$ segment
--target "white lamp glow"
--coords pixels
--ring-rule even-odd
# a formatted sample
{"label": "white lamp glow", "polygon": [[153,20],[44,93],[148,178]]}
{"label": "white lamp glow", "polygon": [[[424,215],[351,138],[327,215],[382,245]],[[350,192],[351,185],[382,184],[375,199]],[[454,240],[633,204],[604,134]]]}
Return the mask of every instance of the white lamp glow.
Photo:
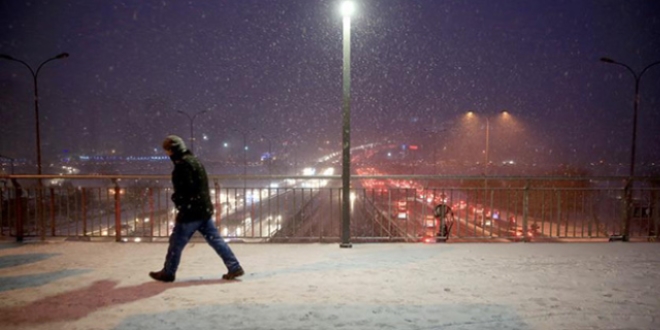
{"label": "white lamp glow", "polygon": [[347,17],[345,16],[350,16],[354,13],[355,9],[355,6],[353,2],[351,1],[344,1],[341,5],[341,12],[342,16]]}

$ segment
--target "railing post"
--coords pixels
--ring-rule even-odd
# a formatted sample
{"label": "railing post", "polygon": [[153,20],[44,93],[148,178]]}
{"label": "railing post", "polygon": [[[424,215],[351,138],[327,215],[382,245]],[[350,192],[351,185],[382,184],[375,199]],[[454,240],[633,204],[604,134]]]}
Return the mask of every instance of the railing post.
{"label": "railing post", "polygon": [[15,179],[12,179],[12,183],[14,184],[15,190],[16,215],[16,221],[15,225],[16,229],[16,242],[23,242],[24,235],[23,226],[23,198],[22,196],[23,192],[21,187]]}
{"label": "railing post", "polygon": [[49,206],[50,212],[51,232],[51,236],[54,237],[56,236],[55,214],[55,197],[54,188],[50,187],[49,189],[50,195],[50,199],[49,197],[50,203],[50,208]]}
{"label": "railing post", "polygon": [[150,234],[152,238],[154,235],[154,224],[155,220],[154,215],[155,214],[154,209],[154,192],[152,187],[148,187],[149,201],[149,207],[150,209],[149,218]]}
{"label": "railing post", "polygon": [[40,179],[38,179],[38,185],[36,189],[36,195],[35,208],[39,223],[40,240],[45,242],[46,226],[45,216],[44,195],[43,186]]}
{"label": "railing post", "polygon": [[115,219],[115,241],[117,242],[121,242],[121,205],[120,196],[121,190],[116,180],[117,179],[113,180],[115,184],[114,189]]}
{"label": "railing post", "polygon": [[653,190],[651,193],[651,203],[650,208],[652,221],[649,225],[650,229],[649,234],[649,241],[656,241],[660,235],[659,230],[660,220],[659,222],[660,216],[660,207],[659,195],[657,191]]}
{"label": "railing post", "polygon": [[611,242],[619,241],[628,242],[629,240],[630,229],[632,214],[632,182],[633,182],[632,178],[628,178],[624,187],[623,208],[620,232],[618,235],[613,233],[608,240]]}
{"label": "railing post", "polygon": [[623,233],[622,239],[624,242],[628,242],[630,238],[630,231],[633,208],[632,194],[633,180],[634,179],[630,178],[627,183],[625,187],[625,194],[626,210],[623,229]]}
{"label": "railing post", "polygon": [[[494,209],[493,205],[494,201],[494,189],[491,189],[488,197],[489,198],[488,203],[491,214],[490,216],[491,218],[489,227],[490,237],[491,238],[493,238],[493,225],[495,221],[493,217],[493,213]],[[484,220],[485,222],[485,217]]]}
{"label": "railing post", "polygon": [[390,239],[391,241],[393,237],[392,234],[392,224],[395,218],[393,215],[392,206],[392,196],[391,189],[387,189],[388,199],[387,203],[388,211],[387,209],[388,220],[390,235]]}
{"label": "railing post", "polygon": [[[220,187],[219,183],[217,179],[214,179],[215,199],[215,222],[216,228],[220,229],[220,222],[222,214],[221,195]],[[270,193],[270,188],[269,190],[269,195]]]}
{"label": "railing post", "polygon": [[557,213],[556,211],[557,217],[557,221],[556,234],[557,238],[561,237],[561,226],[562,222],[561,203],[561,193],[555,187],[555,193],[557,201]]}
{"label": "railing post", "polygon": [[82,221],[82,224],[83,236],[87,236],[87,224],[86,219],[87,221],[86,212],[86,188],[82,186],[81,207],[82,216],[81,214]]}
{"label": "railing post", "polygon": [[[254,238],[255,234],[254,221],[254,214],[255,216],[254,207],[254,203],[255,197],[254,187],[252,187],[251,190],[251,195],[252,201],[250,204],[250,220],[251,234],[251,238]],[[304,187],[303,189],[303,198],[304,196]]]}
{"label": "railing post", "polygon": [[530,187],[530,183],[528,179],[525,184],[525,186],[523,190],[523,217],[522,221],[523,231],[523,242],[528,242],[529,240],[529,234],[527,229],[528,227],[527,220],[529,213],[529,201]]}

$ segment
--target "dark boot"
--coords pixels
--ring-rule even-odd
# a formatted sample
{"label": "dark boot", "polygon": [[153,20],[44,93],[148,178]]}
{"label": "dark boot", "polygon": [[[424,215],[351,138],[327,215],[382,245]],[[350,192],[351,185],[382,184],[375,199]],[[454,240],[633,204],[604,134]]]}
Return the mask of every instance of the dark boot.
{"label": "dark boot", "polygon": [[223,274],[222,278],[226,280],[232,280],[243,275],[244,275],[244,270],[239,266],[236,270],[228,272],[227,274]]}
{"label": "dark boot", "polygon": [[175,275],[171,275],[164,272],[166,271],[162,270],[161,271],[155,272],[151,272],[150,271],[149,276],[155,280],[163,282],[174,282],[175,278]]}

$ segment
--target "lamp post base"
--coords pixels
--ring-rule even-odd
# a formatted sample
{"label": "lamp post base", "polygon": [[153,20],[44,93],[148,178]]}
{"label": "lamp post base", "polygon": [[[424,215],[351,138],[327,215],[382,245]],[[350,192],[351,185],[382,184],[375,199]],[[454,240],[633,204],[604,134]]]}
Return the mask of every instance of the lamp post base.
{"label": "lamp post base", "polygon": [[609,242],[616,242],[618,241],[627,242],[629,241],[629,237],[625,235],[611,235],[609,239]]}

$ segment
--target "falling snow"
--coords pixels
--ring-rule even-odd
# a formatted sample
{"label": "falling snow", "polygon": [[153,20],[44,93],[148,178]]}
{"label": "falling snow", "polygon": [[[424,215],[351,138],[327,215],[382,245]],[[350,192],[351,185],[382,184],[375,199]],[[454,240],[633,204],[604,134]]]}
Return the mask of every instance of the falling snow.
{"label": "falling snow", "polygon": [[[231,146],[240,145],[242,137],[232,128],[249,129],[272,136],[275,154],[286,154],[284,141],[296,141],[299,154],[312,159],[329,148],[318,148],[327,140],[333,152],[341,148],[342,102],[342,24],[335,0],[188,2],[138,1],[98,3],[67,1],[4,1],[0,6],[0,51],[34,66],[60,52],[69,52],[71,57],[46,64],[38,75],[44,159],[57,160],[65,149],[78,154],[103,155],[115,150],[122,156],[150,154],[164,134],[188,135],[188,122],[177,111],[193,113],[208,110],[208,116],[196,122],[198,155],[207,160],[222,160],[243,150],[221,147],[226,141]],[[478,161],[483,145],[484,119],[491,118],[491,153],[496,160],[517,158],[521,164],[569,164],[578,167],[601,160],[617,165],[629,161],[634,79],[625,68],[598,61],[603,55],[625,63],[638,72],[645,66],[660,59],[660,5],[653,1],[510,1],[358,0],[358,12],[352,20],[351,69],[351,138],[354,145],[376,142],[420,145],[427,160],[435,149],[442,160]],[[19,63],[0,59],[0,153],[19,158],[34,159],[34,140],[32,108],[32,79],[27,69]],[[660,66],[647,71],[641,81],[637,155],[639,164],[660,163],[660,115],[656,90],[660,84]],[[257,160],[267,146],[254,135],[248,158]],[[482,121],[478,127],[464,127],[462,118],[468,110],[479,114]],[[508,110],[518,126],[494,122],[500,110]],[[81,138],[84,126],[92,128],[94,139]],[[433,136],[422,133],[430,129],[447,129],[445,134]]]}

